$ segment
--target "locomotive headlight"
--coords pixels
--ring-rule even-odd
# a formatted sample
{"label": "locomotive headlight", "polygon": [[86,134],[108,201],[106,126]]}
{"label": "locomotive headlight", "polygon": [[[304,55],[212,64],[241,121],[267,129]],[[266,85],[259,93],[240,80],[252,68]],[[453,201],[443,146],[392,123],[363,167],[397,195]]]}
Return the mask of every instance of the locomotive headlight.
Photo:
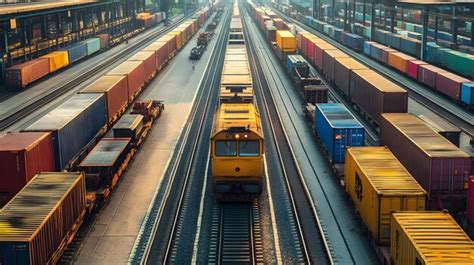
{"label": "locomotive headlight", "polygon": [[240,135],[239,134],[235,134],[235,139],[237,139],[237,141],[240,137]]}
{"label": "locomotive headlight", "polygon": [[244,138],[248,138],[248,135],[246,134],[245,133]]}

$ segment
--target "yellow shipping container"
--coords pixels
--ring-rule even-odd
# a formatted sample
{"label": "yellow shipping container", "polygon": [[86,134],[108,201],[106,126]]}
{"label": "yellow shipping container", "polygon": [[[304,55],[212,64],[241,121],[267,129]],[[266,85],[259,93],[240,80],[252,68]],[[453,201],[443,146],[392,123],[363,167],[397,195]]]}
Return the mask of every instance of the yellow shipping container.
{"label": "yellow shipping container", "polygon": [[55,51],[40,57],[43,58],[49,59],[50,71],[51,72],[57,71],[58,70],[69,65],[68,51]]}
{"label": "yellow shipping container", "polygon": [[428,264],[474,264],[474,244],[449,213],[441,212],[407,212],[393,213],[391,220],[391,246],[390,251],[392,264],[396,265],[417,264],[423,265]]}
{"label": "yellow shipping container", "polygon": [[345,173],[345,187],[373,238],[380,245],[390,245],[390,218],[392,210],[418,211],[424,211],[427,198],[427,193],[416,181],[397,159],[387,147],[351,147],[346,150]]}
{"label": "yellow shipping container", "polygon": [[296,38],[290,31],[284,30],[278,30],[276,33],[277,46],[283,51],[286,52],[292,52],[296,51],[297,47],[297,43]]}
{"label": "yellow shipping container", "polygon": [[183,45],[184,44],[183,41],[183,36],[182,32],[178,31],[173,31],[171,32],[170,32],[166,35],[176,35],[176,43],[177,49],[180,49]]}

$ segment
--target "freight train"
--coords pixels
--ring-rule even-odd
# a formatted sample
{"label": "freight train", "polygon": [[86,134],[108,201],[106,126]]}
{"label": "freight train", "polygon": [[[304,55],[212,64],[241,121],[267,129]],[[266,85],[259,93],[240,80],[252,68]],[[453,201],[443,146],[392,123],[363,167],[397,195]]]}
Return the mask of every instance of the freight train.
{"label": "freight train", "polygon": [[235,2],[231,23],[228,43],[225,55],[224,64],[220,85],[219,106],[216,113],[211,141],[213,188],[216,199],[223,201],[247,201],[259,196],[262,190],[262,181],[264,146],[264,137],[259,113],[254,101],[253,85],[239,8]]}
{"label": "freight train", "polygon": [[[320,20],[307,16],[296,17],[306,25],[324,34],[358,52],[362,52],[369,57],[396,70],[435,91],[470,109],[474,107],[474,81],[468,78],[474,78],[474,57],[466,53],[443,47],[433,42],[428,42],[426,61],[419,60],[421,52],[421,42],[416,39],[404,36],[384,30],[376,29],[373,38],[375,41],[366,41],[363,36],[347,32],[341,29]],[[315,44],[308,40],[308,48],[313,48]],[[435,64],[448,70],[443,69],[435,66],[429,63]],[[282,7],[277,5],[278,9],[283,10]],[[429,30],[428,34],[435,33]],[[448,71],[452,71],[459,74],[452,73]],[[331,50],[335,47],[329,47]]]}
{"label": "freight train", "polygon": [[[366,147],[364,141],[364,128],[355,119],[343,104],[316,104],[311,118],[315,133],[331,163],[340,167],[335,170],[342,175],[341,182],[354,205],[355,210],[361,218],[382,261],[386,264],[412,264],[447,263],[470,264],[474,263],[474,244],[450,214],[445,211],[426,211],[448,208],[456,212],[464,211],[466,199],[466,186],[472,171],[472,158],[442,136],[431,129],[419,118],[406,112],[407,104],[406,91],[366,68],[314,35],[304,32],[299,32],[292,37],[288,31],[281,35],[277,30],[276,56],[289,66],[297,49],[288,49],[294,41],[286,41],[282,36],[295,39],[299,52],[310,61],[314,63],[320,72],[344,93],[352,93],[352,97],[348,97],[363,113],[375,119],[380,129],[379,135],[382,146]],[[276,19],[275,14],[248,2],[250,11],[262,31],[268,30],[268,23],[261,23],[264,18]],[[362,99],[356,93],[362,93],[366,99]],[[308,44],[313,46],[308,54]],[[418,239],[430,237],[430,241]],[[292,28],[288,24],[282,28]],[[368,99],[372,104],[364,104]],[[403,103],[393,107],[398,102]]]}
{"label": "freight train", "polygon": [[[56,264],[66,248],[72,241],[85,218],[108,198],[140,145],[146,137],[154,122],[165,108],[161,102],[149,100],[133,102],[137,96],[151,78],[162,69],[175,54],[178,46],[177,36],[186,36],[184,44],[202,26],[212,10],[207,6],[196,13],[196,18],[185,21],[177,32],[182,34],[169,33],[104,75],[68,100],[39,119],[21,132],[7,134],[0,138],[0,203],[3,207],[0,211],[0,264]],[[130,105],[132,110],[129,114],[122,115]],[[103,138],[108,130],[113,131]]]}

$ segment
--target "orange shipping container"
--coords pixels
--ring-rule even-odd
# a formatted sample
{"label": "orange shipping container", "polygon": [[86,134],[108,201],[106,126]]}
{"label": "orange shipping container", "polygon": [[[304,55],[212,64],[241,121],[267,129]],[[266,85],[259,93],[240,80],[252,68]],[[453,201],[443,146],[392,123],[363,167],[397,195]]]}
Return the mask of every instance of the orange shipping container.
{"label": "orange shipping container", "polygon": [[388,64],[392,67],[404,73],[408,73],[408,62],[417,59],[403,53],[397,52],[389,52],[388,55]]}
{"label": "orange shipping container", "polygon": [[141,88],[144,85],[145,81],[144,69],[144,65],[142,61],[125,61],[110,71],[107,75],[116,76],[126,76],[128,85],[128,94],[130,100]]}
{"label": "orange shipping container", "polygon": [[147,80],[152,77],[155,73],[157,69],[157,64],[156,53],[152,51],[140,51],[128,59],[128,61],[142,61],[144,65],[144,68],[145,80]]}
{"label": "orange shipping container", "polygon": [[50,71],[51,73],[69,65],[69,61],[68,52],[66,51],[55,51],[41,57],[39,58],[44,58],[49,59],[49,63]]}

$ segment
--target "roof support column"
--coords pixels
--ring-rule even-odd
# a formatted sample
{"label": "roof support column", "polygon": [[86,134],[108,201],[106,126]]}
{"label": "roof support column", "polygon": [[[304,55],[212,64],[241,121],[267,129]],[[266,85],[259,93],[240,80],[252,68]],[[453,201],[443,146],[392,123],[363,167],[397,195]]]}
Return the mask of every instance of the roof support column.
{"label": "roof support column", "polygon": [[422,13],[422,45],[421,56],[421,60],[425,60],[426,54],[427,41],[428,25],[429,11],[429,7],[425,7],[425,8]]}
{"label": "roof support column", "polygon": [[455,4],[453,7],[452,20],[451,19],[452,34],[452,41],[455,43],[457,43],[458,28],[457,17],[457,7]]}
{"label": "roof support column", "polygon": [[371,34],[370,35],[370,39],[372,40],[374,39],[375,31],[375,4],[373,1],[371,4],[371,11],[370,26],[370,30]]}
{"label": "roof support column", "polygon": [[434,33],[435,37],[434,35],[435,42],[437,42],[438,36],[439,22],[439,18],[437,14],[435,16],[435,24]]}
{"label": "roof support column", "polygon": [[393,34],[395,31],[395,7],[394,5],[390,5],[389,10],[390,8],[390,22],[391,20],[390,26],[390,30]]}

